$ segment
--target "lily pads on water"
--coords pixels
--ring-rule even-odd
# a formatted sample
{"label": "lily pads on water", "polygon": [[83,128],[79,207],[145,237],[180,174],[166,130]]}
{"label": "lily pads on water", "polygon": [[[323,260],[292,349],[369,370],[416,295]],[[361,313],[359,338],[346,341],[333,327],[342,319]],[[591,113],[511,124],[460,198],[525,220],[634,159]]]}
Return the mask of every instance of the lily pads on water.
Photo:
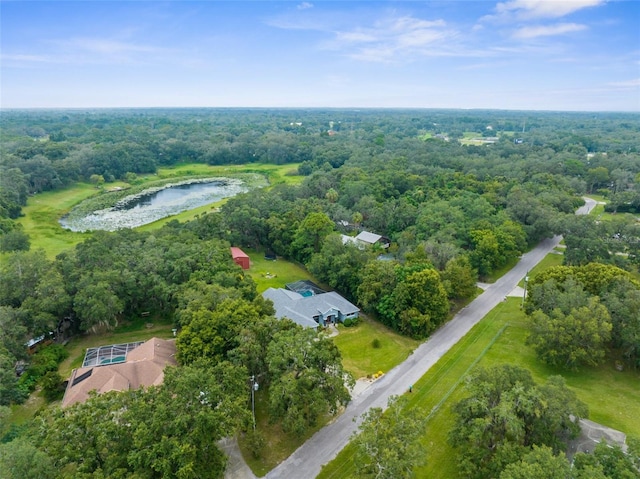
{"label": "lily pads on water", "polygon": [[62,226],[72,231],[78,232],[98,230],[113,231],[124,228],[132,228],[144,225],[181,212],[189,210],[246,192],[250,188],[242,181],[237,179],[223,178],[200,178],[171,183],[146,189],[135,194],[128,195],[116,201],[112,206],[87,213],[82,212],[84,208],[78,207],[60,220]]}

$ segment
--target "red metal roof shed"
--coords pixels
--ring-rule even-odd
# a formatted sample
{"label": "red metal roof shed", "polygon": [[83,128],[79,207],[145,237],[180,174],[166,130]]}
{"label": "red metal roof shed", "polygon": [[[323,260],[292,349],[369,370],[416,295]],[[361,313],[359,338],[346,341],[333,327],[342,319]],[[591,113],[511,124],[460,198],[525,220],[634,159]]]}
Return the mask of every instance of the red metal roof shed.
{"label": "red metal roof shed", "polygon": [[238,247],[231,247],[231,254],[234,262],[239,265],[245,270],[249,269],[250,265],[250,261],[249,256],[245,253]]}

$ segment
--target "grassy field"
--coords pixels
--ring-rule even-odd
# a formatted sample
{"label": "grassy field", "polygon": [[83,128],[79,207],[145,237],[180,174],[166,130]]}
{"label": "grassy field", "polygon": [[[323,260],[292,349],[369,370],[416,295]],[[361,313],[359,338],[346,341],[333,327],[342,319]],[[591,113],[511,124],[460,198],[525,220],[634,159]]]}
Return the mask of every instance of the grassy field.
{"label": "grassy field", "polygon": [[319,283],[303,266],[285,260],[279,257],[275,260],[268,260],[264,258],[264,252],[246,248],[242,249],[250,258],[250,265],[249,274],[256,283],[257,290],[260,294],[271,287],[276,288],[284,288],[286,284],[300,280],[310,280],[322,287],[329,288]]}
{"label": "grassy field", "polygon": [[61,252],[74,246],[88,237],[90,233],[76,233],[63,229],[58,222],[61,217],[70,211],[73,206],[90,197],[101,193],[94,186],[86,183],[78,183],[72,187],[59,190],[41,193],[29,198],[27,204],[23,209],[24,216],[17,221],[23,225],[25,231],[30,237],[32,249],[44,249],[48,257],[53,258]]}
{"label": "grassy field", "polygon": [[[361,322],[356,326],[347,328],[341,325],[338,326],[339,334],[333,338],[343,357],[343,365],[347,371],[351,372],[356,379],[371,375],[379,371],[387,372],[407,358],[420,342],[397,334],[380,323],[361,315]],[[377,339],[378,347],[374,347],[374,343]]]}
{"label": "grassy field", "polygon": [[[65,189],[42,193],[29,198],[27,204],[23,209],[24,216],[18,220],[23,226],[25,231],[30,237],[32,249],[43,249],[52,260],[57,254],[74,246],[91,235],[91,233],[76,233],[63,229],[57,221],[77,204],[90,197],[101,194],[103,191],[88,183],[77,183]],[[300,183],[304,178],[296,175],[298,164],[277,165],[259,164],[223,166],[212,166],[201,164],[185,164],[170,168],[160,168],[157,175],[142,176],[138,179],[144,184],[162,179],[203,175],[221,176],[248,173],[255,173],[265,176],[271,186],[282,183],[293,184]],[[160,227],[171,220],[188,221],[222,204],[224,200],[218,203],[201,207],[175,215],[141,227],[140,230],[152,230]],[[127,183],[117,182],[105,185],[104,191],[116,186],[127,187]]]}
{"label": "grassy field", "polygon": [[[426,452],[426,465],[416,468],[416,477],[451,479],[459,477],[456,466],[456,452],[448,445],[447,435],[453,424],[451,406],[464,397],[463,380],[477,366],[488,367],[503,363],[517,364],[530,370],[536,381],[542,382],[551,375],[562,374],[568,385],[589,407],[591,419],[632,435],[640,435],[640,403],[637,399],[637,393],[640,389],[640,374],[636,371],[616,371],[612,360],[598,368],[569,373],[548,367],[537,360],[533,350],[524,344],[528,329],[526,318],[520,309],[520,299],[510,298],[495,308],[455,346],[415,385],[406,414],[427,414],[429,418],[425,432],[421,440]],[[325,467],[319,477],[324,479],[352,477],[354,448],[350,445],[339,454],[337,458]]]}

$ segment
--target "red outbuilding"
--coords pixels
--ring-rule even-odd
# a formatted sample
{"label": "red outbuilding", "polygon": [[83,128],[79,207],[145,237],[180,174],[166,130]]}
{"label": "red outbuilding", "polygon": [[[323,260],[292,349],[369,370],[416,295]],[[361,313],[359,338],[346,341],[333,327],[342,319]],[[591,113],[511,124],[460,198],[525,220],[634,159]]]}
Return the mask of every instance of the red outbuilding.
{"label": "red outbuilding", "polygon": [[234,262],[239,265],[245,270],[249,269],[250,265],[250,260],[249,256],[245,253],[238,247],[231,247],[231,251],[232,257]]}

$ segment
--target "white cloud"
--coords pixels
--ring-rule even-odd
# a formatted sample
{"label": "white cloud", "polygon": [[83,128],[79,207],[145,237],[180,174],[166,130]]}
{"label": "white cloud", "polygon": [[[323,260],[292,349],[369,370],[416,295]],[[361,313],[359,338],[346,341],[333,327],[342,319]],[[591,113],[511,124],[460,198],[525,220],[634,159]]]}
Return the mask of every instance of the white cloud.
{"label": "white cloud", "polygon": [[607,2],[605,0],[513,0],[496,4],[496,11],[498,15],[514,13],[521,19],[550,18],[559,18],[575,12],[582,9],[601,5]]}
{"label": "white cloud", "polygon": [[140,43],[118,40],[110,38],[86,37],[74,37],[76,38],[48,40],[38,47],[36,51],[3,52],[1,56],[2,61],[18,67],[33,67],[45,64],[72,65],[127,64],[146,64],[171,61],[177,61],[181,64],[186,64],[189,60],[183,52],[170,48],[163,48]]}
{"label": "white cloud", "polygon": [[380,62],[389,62],[396,61],[403,57],[418,55],[426,55],[443,54],[434,52],[442,47],[446,39],[451,39],[457,36],[457,32],[448,28],[446,22],[442,20],[427,20],[406,16],[381,20],[368,27],[362,27],[351,30],[336,31],[334,41],[328,43],[328,48],[345,51],[352,58],[363,61]]}
{"label": "white cloud", "polygon": [[313,8],[314,6],[312,3],[308,2],[304,2],[295,7],[299,10],[303,10]]}
{"label": "white cloud", "polygon": [[548,36],[555,36],[584,30],[587,28],[585,25],[573,23],[563,23],[559,24],[551,25],[526,26],[519,29],[514,32],[513,37],[519,39],[529,39]]}
{"label": "white cloud", "polygon": [[56,41],[52,42],[66,49],[84,51],[91,53],[105,55],[119,55],[127,53],[147,53],[163,51],[163,49],[145,45],[109,39],[97,38],[75,38],[70,40]]}
{"label": "white cloud", "polygon": [[640,78],[636,78],[630,80],[614,82],[609,83],[609,87],[610,86],[621,89],[636,89],[640,88]]}
{"label": "white cloud", "polygon": [[55,63],[55,59],[45,55],[21,54],[5,54],[0,54],[0,60],[10,62],[33,63]]}

